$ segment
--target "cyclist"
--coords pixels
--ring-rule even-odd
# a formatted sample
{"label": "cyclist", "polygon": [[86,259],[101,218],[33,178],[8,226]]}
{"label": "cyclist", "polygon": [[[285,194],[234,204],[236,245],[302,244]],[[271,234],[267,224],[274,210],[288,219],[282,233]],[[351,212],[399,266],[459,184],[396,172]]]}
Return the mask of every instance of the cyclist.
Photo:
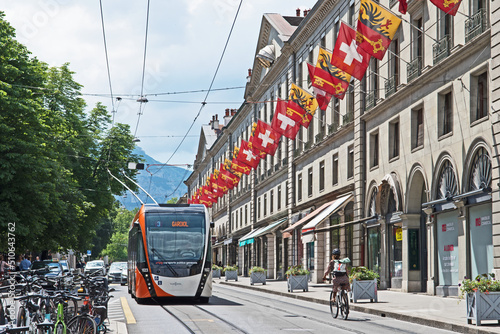
{"label": "cyclist", "polygon": [[332,259],[329,264],[323,276],[323,280],[326,280],[328,274],[332,272],[332,283],[333,297],[332,302],[335,302],[335,298],[339,289],[343,285],[344,290],[350,291],[349,278],[349,270],[346,264],[350,262],[349,258],[340,259],[341,251],[337,248],[332,251]]}

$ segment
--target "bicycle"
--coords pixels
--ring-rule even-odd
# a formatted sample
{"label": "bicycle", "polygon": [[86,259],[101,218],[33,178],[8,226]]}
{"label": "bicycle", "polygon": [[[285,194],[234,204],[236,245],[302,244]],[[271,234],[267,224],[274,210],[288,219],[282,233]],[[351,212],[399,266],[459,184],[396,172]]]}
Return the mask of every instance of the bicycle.
{"label": "bicycle", "polygon": [[333,317],[337,318],[340,310],[341,315],[344,320],[347,320],[349,312],[349,298],[347,293],[345,289],[347,284],[348,283],[340,284],[340,289],[337,293],[337,295],[334,302],[333,299],[335,293],[331,290],[330,297],[330,310]]}

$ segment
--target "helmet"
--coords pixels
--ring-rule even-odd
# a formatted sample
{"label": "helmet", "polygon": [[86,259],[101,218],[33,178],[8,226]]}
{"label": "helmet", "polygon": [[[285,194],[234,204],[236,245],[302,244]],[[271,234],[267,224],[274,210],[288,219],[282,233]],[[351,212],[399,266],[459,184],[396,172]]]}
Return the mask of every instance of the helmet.
{"label": "helmet", "polygon": [[340,255],[341,253],[339,249],[337,248],[332,251],[332,255]]}

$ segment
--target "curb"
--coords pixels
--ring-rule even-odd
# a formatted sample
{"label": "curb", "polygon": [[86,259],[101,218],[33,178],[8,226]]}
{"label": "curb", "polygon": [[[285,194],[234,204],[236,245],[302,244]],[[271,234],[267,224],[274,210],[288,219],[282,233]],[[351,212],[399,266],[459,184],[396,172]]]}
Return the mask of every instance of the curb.
{"label": "curb", "polygon": [[[373,309],[350,303],[349,306],[350,310],[369,314],[382,317],[386,317],[402,321],[414,323],[427,326],[451,331],[460,333],[471,334],[490,334],[495,332],[490,331],[476,327],[470,327],[471,325],[461,325],[435,320],[393,312],[375,310]],[[223,281],[218,283],[219,284],[227,285],[240,288],[259,291],[262,292],[286,297],[301,300],[312,302],[325,305],[329,305],[329,301],[300,295],[291,294],[287,292],[275,291],[261,288],[257,286],[247,286]]]}

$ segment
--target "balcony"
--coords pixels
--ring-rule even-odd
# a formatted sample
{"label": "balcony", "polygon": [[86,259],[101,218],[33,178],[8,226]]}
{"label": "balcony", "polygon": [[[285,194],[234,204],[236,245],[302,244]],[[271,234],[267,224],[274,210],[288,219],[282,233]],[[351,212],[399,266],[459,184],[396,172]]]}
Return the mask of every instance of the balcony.
{"label": "balcony", "polygon": [[339,126],[337,122],[335,122],[329,125],[328,126],[328,134],[330,135],[336,132],[337,131]]}
{"label": "balcony", "polygon": [[288,159],[286,156],[282,161],[282,166],[286,166],[288,163]]}
{"label": "balcony", "polygon": [[465,41],[466,43],[482,33],[487,30],[487,21],[486,10],[481,9],[474,14],[468,19],[465,22]]}
{"label": "balcony", "polygon": [[396,92],[397,83],[398,81],[398,77],[396,76],[392,76],[385,81],[385,93],[386,97],[388,97]]}
{"label": "balcony", "polygon": [[315,137],[315,142],[318,143],[322,141],[324,137],[324,132],[319,132]]}
{"label": "balcony", "polygon": [[302,145],[299,144],[299,147],[294,150],[294,157],[298,157],[302,152]]}
{"label": "balcony", "polygon": [[280,169],[280,165],[278,162],[276,165],[275,163],[274,170],[276,172]]}
{"label": "balcony", "polygon": [[265,177],[265,174],[262,174],[260,178],[261,181],[264,181]]}
{"label": "balcony", "polygon": [[366,103],[365,110],[368,110],[374,107],[375,105],[375,100],[376,102],[375,96],[375,92],[369,92],[371,93],[366,93]]}
{"label": "balcony", "polygon": [[409,82],[421,75],[422,66],[422,62],[421,57],[414,58],[416,59],[411,60],[409,64],[407,64],[407,72],[408,82]]}
{"label": "balcony", "polygon": [[352,112],[350,112],[344,115],[343,116],[343,125],[345,125],[353,121],[354,119],[354,113]]}
{"label": "balcony", "polygon": [[438,41],[438,42],[433,45],[433,57],[434,65],[438,63],[442,60],[450,55],[451,45],[451,36],[449,35],[445,35],[444,37],[439,40]]}
{"label": "balcony", "polygon": [[313,143],[312,139],[311,141],[306,142],[304,146],[304,150],[308,150],[312,147]]}
{"label": "balcony", "polygon": [[268,177],[272,175],[272,168],[267,171],[267,175]]}

